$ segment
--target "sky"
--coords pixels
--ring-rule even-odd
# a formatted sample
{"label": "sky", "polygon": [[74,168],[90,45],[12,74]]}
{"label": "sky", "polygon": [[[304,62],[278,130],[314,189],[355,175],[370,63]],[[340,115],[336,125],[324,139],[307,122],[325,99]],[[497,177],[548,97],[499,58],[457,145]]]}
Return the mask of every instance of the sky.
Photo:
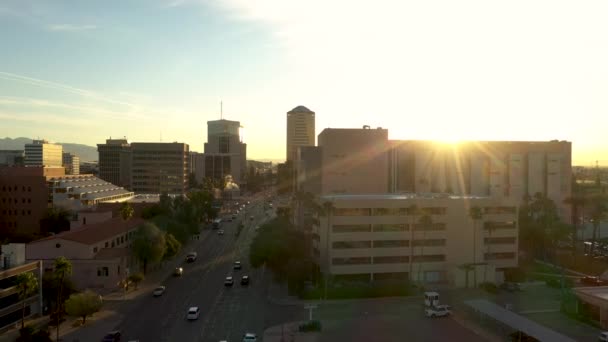
{"label": "sky", "polygon": [[568,140],[573,142],[573,163],[579,165],[608,164],[608,36],[608,1],[566,1],[376,0],[372,1],[342,0],[169,0],[55,1],[3,0],[0,4],[0,137],[39,137],[54,141],[94,145],[108,138],[126,137],[131,141],[176,141],[189,143],[191,150],[202,151],[206,136],[206,121],[219,119],[222,101],[224,118],[241,121],[249,159],[285,159],[286,112],[301,104],[316,112],[316,134],[326,127],[388,127],[390,139],[469,140]]}

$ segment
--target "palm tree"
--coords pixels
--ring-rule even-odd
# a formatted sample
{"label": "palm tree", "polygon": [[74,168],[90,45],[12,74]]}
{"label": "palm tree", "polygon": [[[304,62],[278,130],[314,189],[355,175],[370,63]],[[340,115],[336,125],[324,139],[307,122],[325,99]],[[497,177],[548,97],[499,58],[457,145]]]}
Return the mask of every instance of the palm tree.
{"label": "palm tree", "polygon": [[474,268],[474,284],[477,288],[477,274],[476,270],[477,256],[476,252],[477,238],[477,225],[478,221],[482,219],[483,215],[481,208],[475,206],[470,208],[469,212],[469,216],[473,221],[473,260],[472,264]]}
{"label": "palm tree", "polygon": [[[433,224],[431,215],[426,212],[427,211],[422,211],[421,215],[419,219],[419,224],[421,225],[423,232],[423,240],[421,244],[421,259],[423,259],[424,255],[424,246],[426,242],[426,231],[431,228],[432,224]],[[423,261],[421,261],[418,265],[418,275],[417,277],[419,282],[421,281],[422,269],[422,265]]]}
{"label": "palm tree", "polygon": [[123,202],[120,208],[120,216],[126,221],[130,219],[133,215],[134,214],[134,210],[131,204],[127,202]]}
{"label": "palm tree", "polygon": [[56,340],[59,341],[59,326],[62,304],[61,300],[62,298],[64,284],[66,277],[71,275],[72,271],[72,265],[70,261],[64,257],[57,257],[54,262],[54,275],[59,281],[60,288],[58,294],[56,313],[57,315],[57,321]]}
{"label": "palm tree", "polygon": [[409,279],[411,284],[413,281],[413,244],[414,238],[413,234],[416,221],[416,217],[420,215],[421,211],[416,204],[408,206],[407,213],[410,217],[410,245],[409,268]]}
{"label": "palm tree", "polygon": [[331,270],[330,249],[330,231],[332,228],[331,219],[334,208],[333,202],[327,201],[322,204],[322,209],[324,214],[327,215],[326,241],[326,258],[327,266],[325,278],[324,283],[324,298],[327,299],[327,291],[328,279],[330,275]]}
{"label": "palm tree", "polygon": [[22,303],[22,309],[21,328],[24,329],[25,309],[25,300],[35,294],[38,289],[38,281],[32,272],[25,272],[27,273],[22,273],[16,276],[16,285],[18,296]]}

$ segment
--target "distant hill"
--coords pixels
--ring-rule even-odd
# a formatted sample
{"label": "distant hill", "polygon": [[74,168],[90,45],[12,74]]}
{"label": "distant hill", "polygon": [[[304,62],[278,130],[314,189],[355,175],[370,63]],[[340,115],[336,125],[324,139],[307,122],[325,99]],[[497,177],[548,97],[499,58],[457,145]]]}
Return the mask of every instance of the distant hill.
{"label": "distant hill", "polygon": [[[63,151],[72,153],[78,156],[81,161],[98,161],[98,153],[96,147],[81,144],[69,143],[57,143],[63,146]],[[6,137],[8,138],[0,139],[0,149],[5,150],[23,150],[25,144],[33,142],[31,138],[27,138],[21,137],[13,139]]]}

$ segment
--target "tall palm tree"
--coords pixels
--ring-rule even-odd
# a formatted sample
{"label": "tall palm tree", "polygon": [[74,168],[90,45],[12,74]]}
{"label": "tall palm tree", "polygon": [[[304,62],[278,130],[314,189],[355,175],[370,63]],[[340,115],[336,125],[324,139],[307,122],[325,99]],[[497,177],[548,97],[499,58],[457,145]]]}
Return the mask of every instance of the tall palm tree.
{"label": "tall palm tree", "polygon": [[409,244],[410,249],[409,262],[409,280],[411,284],[413,281],[413,255],[414,227],[416,223],[416,219],[421,213],[421,211],[416,204],[408,206],[407,213],[410,217],[410,240]]}
{"label": "tall palm tree", "polygon": [[324,298],[327,299],[327,291],[328,279],[330,275],[331,270],[330,247],[330,231],[332,228],[332,222],[331,220],[334,208],[333,202],[329,201],[326,201],[322,204],[323,212],[327,217],[326,241],[326,252],[327,272],[325,276],[324,285]]}
{"label": "tall palm tree", "polygon": [[478,221],[482,220],[483,214],[481,208],[475,206],[470,208],[469,212],[469,216],[473,221],[473,260],[472,264],[474,267],[474,286],[477,287],[477,271],[476,273],[477,254],[476,248],[477,242],[477,229]]}
{"label": "tall palm tree", "polygon": [[25,309],[25,300],[35,294],[38,289],[38,281],[32,272],[25,272],[27,273],[22,273],[16,276],[16,285],[18,296],[22,303],[22,309],[21,328],[24,329]]}
{"label": "tall palm tree", "polygon": [[[424,248],[426,241],[426,232],[431,228],[432,224],[433,224],[431,215],[425,211],[422,211],[419,219],[419,223],[422,227],[423,233],[423,240],[420,246],[421,248],[421,253],[420,255],[423,260],[424,254]],[[422,263],[425,261],[421,261],[418,265],[418,275],[417,277],[419,282],[421,281],[422,269]]]}
{"label": "tall palm tree", "polygon": [[54,262],[54,275],[59,281],[60,288],[58,294],[56,313],[57,315],[57,321],[56,340],[59,341],[59,327],[60,317],[62,310],[62,298],[64,285],[66,277],[69,277],[72,273],[72,264],[69,260],[64,257],[57,257]]}

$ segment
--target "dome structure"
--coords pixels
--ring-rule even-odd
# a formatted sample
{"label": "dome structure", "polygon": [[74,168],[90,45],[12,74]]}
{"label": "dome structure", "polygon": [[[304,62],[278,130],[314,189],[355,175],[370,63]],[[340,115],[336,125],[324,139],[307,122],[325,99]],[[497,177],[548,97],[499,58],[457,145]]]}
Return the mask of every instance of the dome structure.
{"label": "dome structure", "polygon": [[301,105],[300,105],[289,111],[292,112],[313,112],[306,107]]}

